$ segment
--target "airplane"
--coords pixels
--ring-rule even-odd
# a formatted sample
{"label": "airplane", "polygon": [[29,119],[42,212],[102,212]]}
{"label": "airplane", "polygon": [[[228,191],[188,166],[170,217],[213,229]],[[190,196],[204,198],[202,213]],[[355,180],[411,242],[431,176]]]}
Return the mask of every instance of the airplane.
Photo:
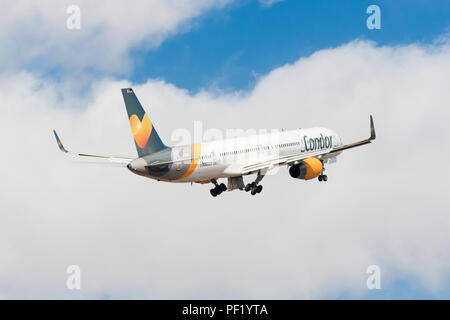
{"label": "airplane", "polygon": [[[266,174],[275,168],[286,165],[292,178],[303,180],[310,180],[316,178],[320,181],[327,181],[328,177],[324,172],[326,163],[335,161],[336,157],[345,150],[371,143],[376,137],[373,118],[370,114],[370,138],[344,145],[339,135],[330,129],[324,128],[312,128],[281,131],[260,134],[171,147],[164,144],[147,114],[140,103],[132,88],[121,89],[137,151],[138,157],[118,157],[81,153],[75,153],[74,156],[100,160],[127,167],[134,174],[164,182],[213,184],[210,194],[215,197],[226,191],[241,190],[248,192],[253,195],[260,193],[263,187],[260,183]],[[53,130],[59,149],[65,153],[70,153],[63,145],[56,131]],[[253,182],[245,184],[243,176],[257,174]],[[218,182],[222,178],[227,179],[227,184]]]}

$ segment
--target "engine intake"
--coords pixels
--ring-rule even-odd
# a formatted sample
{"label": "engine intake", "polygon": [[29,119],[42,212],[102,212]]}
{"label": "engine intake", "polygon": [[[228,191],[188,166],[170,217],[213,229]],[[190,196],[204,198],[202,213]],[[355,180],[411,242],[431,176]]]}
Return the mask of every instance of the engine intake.
{"label": "engine intake", "polygon": [[289,170],[289,174],[294,178],[308,180],[318,177],[322,172],[323,169],[322,162],[316,158],[309,158],[304,160],[299,164],[291,166]]}

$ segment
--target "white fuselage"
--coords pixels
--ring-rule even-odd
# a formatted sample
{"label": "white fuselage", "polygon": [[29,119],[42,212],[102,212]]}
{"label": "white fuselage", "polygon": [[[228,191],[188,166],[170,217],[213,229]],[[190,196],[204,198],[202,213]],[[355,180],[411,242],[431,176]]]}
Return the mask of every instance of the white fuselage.
{"label": "white fuselage", "polygon": [[[275,132],[264,134],[233,138],[201,143],[201,150],[194,170],[187,176],[174,179],[164,180],[174,182],[185,182],[206,181],[214,178],[231,177],[240,175],[243,167],[280,157],[302,153],[312,152],[329,149],[342,145],[341,139],[334,131],[324,128],[310,128],[306,129],[301,129]],[[192,155],[189,160],[174,165],[171,170],[183,170],[183,166],[191,165],[196,158]],[[174,161],[176,160],[178,150],[189,148],[191,146],[183,146],[179,147],[174,147],[172,152]]]}

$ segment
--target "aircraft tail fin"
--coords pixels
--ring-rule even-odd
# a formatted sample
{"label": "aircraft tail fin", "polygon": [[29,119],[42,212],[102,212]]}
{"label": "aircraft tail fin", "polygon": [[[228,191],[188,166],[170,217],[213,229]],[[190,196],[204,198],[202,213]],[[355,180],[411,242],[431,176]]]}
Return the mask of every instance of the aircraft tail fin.
{"label": "aircraft tail fin", "polygon": [[132,88],[125,88],[121,90],[124,100],[130,124],[136,147],[139,157],[142,157],[162,150],[168,147],[162,142],[162,141],[152,123],[142,107]]}

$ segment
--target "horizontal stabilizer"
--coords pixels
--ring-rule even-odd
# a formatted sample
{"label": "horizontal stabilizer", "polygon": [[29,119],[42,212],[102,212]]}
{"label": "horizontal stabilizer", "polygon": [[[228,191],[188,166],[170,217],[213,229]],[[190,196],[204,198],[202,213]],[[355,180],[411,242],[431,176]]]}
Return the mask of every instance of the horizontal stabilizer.
{"label": "horizontal stabilizer", "polygon": [[370,115],[370,121],[371,135],[369,139],[370,140],[375,140],[376,138],[376,136],[374,124],[372,115]]}
{"label": "horizontal stabilizer", "polygon": [[116,164],[125,166],[130,163],[133,159],[134,158],[126,157],[118,157],[114,156],[98,155],[94,154],[78,153],[73,154],[68,151],[63,145],[56,131],[54,130],[53,130],[57,143],[59,149],[66,154],[74,155],[81,158],[87,158],[91,160],[93,160],[108,161],[108,163]]}
{"label": "horizontal stabilizer", "polygon": [[55,136],[57,143],[57,144],[59,148],[62,152],[68,153],[68,152],[64,147],[58,135],[54,129],[53,132]]}

